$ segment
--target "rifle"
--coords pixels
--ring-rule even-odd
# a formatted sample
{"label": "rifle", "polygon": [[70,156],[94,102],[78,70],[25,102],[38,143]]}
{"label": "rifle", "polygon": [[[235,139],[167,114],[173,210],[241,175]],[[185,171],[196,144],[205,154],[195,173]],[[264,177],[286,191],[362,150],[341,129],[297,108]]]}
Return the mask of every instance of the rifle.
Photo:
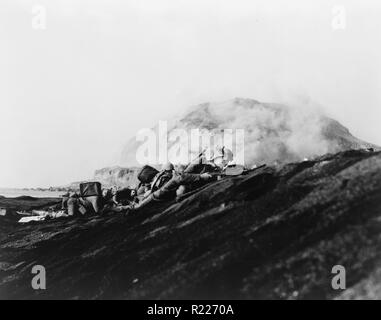
{"label": "rifle", "polygon": [[244,170],[244,167],[239,165],[234,165],[226,167],[223,171],[217,172],[205,172],[213,176],[237,176],[243,174]]}
{"label": "rifle", "polygon": [[[255,171],[266,166],[266,164],[263,164],[255,168],[248,170],[245,171],[244,167],[240,165],[235,165],[229,166],[223,171],[225,172],[216,172],[208,173],[212,176],[237,176],[246,173]],[[208,184],[199,188],[188,192],[184,194],[179,196],[176,198],[176,202],[180,202],[185,199],[195,194],[208,187],[210,185]]]}
{"label": "rifle", "polygon": [[221,172],[214,172],[208,173],[212,176],[237,176],[251,172],[255,171],[266,166],[266,164],[263,164],[255,168],[249,170],[245,170],[244,166],[240,165],[231,165],[227,167]]}

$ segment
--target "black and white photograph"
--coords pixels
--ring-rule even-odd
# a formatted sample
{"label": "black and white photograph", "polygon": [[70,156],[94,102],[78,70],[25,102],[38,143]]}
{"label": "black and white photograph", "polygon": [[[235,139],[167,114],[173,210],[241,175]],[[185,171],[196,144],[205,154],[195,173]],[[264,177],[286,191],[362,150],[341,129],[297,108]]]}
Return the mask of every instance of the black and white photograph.
{"label": "black and white photograph", "polygon": [[136,319],[215,318],[242,319],[243,304],[257,300],[379,300],[381,296],[381,3],[375,0],[31,0],[0,0],[0,300],[123,300],[138,307]]}

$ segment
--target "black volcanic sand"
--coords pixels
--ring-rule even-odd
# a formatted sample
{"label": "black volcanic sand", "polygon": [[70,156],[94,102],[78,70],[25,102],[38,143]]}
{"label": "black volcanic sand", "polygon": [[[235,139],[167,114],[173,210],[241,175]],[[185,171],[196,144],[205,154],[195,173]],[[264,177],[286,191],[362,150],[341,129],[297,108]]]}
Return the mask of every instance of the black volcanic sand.
{"label": "black volcanic sand", "polygon": [[[14,225],[0,242],[0,298],[49,299],[53,298],[92,299],[120,298],[127,299],[241,298],[246,299],[381,298],[381,154],[362,151],[348,151],[333,155],[326,155],[314,161],[290,164],[278,169],[263,168],[244,176],[226,178],[211,185],[180,203],[161,203],[128,216],[120,214],[82,219],[65,219],[22,226]],[[32,278],[31,267],[37,264],[45,265],[47,278],[47,291],[32,291],[30,284]],[[331,288],[332,267],[338,263],[346,268],[347,291],[336,291]]]}
{"label": "black volcanic sand", "polygon": [[[22,216],[18,215],[15,211],[25,211],[30,212],[33,210],[43,209],[49,207],[60,207],[61,202],[62,200],[58,198],[36,198],[28,196],[23,196],[12,198],[7,198],[3,196],[0,196],[0,208],[4,208],[8,211],[6,217],[0,216],[0,241],[7,237],[9,233],[14,233],[14,228],[17,222]],[[0,266],[0,272],[2,270]]]}

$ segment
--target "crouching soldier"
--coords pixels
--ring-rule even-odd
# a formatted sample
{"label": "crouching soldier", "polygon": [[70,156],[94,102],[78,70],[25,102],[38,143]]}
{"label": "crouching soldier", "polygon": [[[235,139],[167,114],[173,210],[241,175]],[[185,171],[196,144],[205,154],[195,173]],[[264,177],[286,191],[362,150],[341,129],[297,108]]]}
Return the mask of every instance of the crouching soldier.
{"label": "crouching soldier", "polygon": [[174,167],[172,163],[167,163],[162,166],[162,170],[155,176],[151,184],[150,193],[152,193],[158,190],[163,186],[170,180],[172,179],[174,172]]}
{"label": "crouching soldier", "polygon": [[155,175],[150,183],[143,184],[141,183],[137,191],[137,197],[138,201],[136,202],[139,202],[150,196],[152,193],[158,190],[170,180],[172,179],[174,172],[174,167],[172,163],[167,163],[162,166],[162,167],[161,171],[157,172],[157,174]]}
{"label": "crouching soldier", "polygon": [[227,166],[227,164],[233,160],[233,155],[232,151],[224,147],[218,148],[210,155],[212,156],[208,159],[206,158],[205,153],[200,154],[198,158],[193,161],[186,167],[182,173],[173,171],[173,175],[170,180],[157,189],[152,191],[150,195],[144,199],[137,205],[136,205],[131,209],[137,209],[145,206],[153,201],[165,201],[170,200],[186,192],[196,189],[217,178],[218,174]]}

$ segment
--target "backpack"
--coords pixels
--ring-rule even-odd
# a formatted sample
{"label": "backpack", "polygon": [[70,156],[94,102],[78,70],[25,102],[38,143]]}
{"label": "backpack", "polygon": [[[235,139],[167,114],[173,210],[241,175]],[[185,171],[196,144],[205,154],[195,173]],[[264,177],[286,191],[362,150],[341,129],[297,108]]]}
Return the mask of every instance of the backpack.
{"label": "backpack", "polygon": [[85,183],[81,183],[79,187],[80,187],[80,196],[84,198],[86,197],[93,196],[102,196],[102,192],[101,183],[99,182],[89,182]]}
{"label": "backpack", "polygon": [[97,182],[88,182],[86,183],[81,183],[80,186],[80,196],[85,200],[90,203],[91,203],[93,211],[96,213],[99,213],[103,205],[103,197],[102,192],[101,183]]}

